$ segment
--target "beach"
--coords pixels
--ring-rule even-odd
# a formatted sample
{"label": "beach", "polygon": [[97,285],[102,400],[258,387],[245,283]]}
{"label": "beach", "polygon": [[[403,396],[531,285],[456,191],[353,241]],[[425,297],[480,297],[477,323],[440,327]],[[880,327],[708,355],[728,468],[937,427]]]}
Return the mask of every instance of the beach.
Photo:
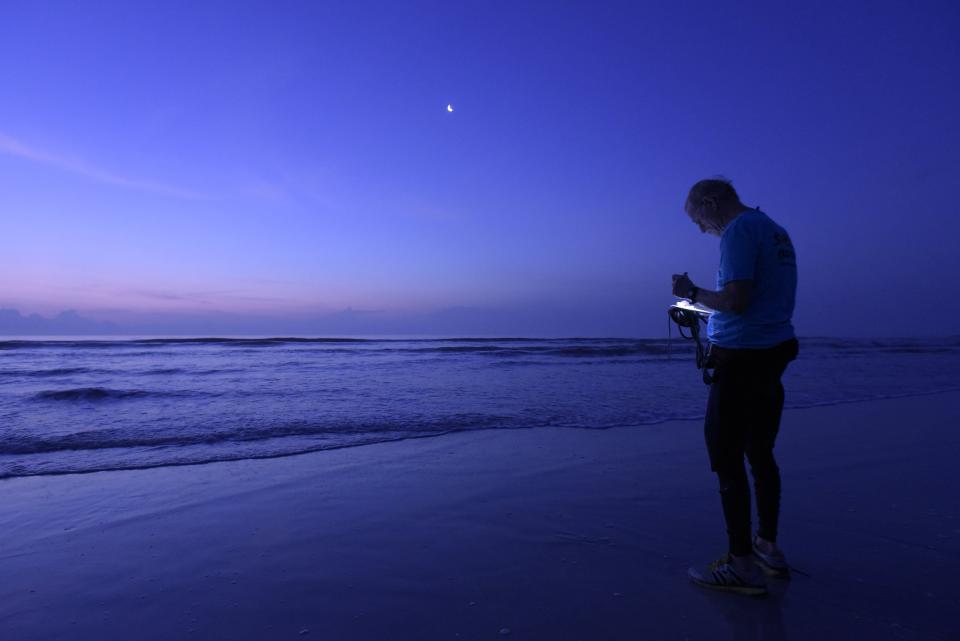
{"label": "beach", "polygon": [[67,639],[316,639],[320,640],[459,639],[613,640],[618,639],[959,639],[960,479],[955,459],[960,447],[960,391],[786,410],[777,447],[784,488],[780,542],[797,572],[790,581],[770,580],[770,596],[754,598],[702,590],[686,579],[689,565],[705,565],[725,551],[726,541],[717,487],[704,451],[701,420],[682,420],[598,430],[548,427],[473,431],[273,458],[147,469],[4,479],[0,576],[0,639],[21,641]]}

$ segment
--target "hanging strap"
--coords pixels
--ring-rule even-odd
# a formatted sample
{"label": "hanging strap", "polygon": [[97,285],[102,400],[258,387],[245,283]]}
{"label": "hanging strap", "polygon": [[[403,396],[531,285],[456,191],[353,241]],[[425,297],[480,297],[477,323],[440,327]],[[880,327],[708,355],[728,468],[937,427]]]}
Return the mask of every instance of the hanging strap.
{"label": "hanging strap", "polygon": [[[708,340],[705,348],[700,337],[700,322],[707,323],[706,316],[691,309],[685,309],[674,306],[668,308],[668,316],[678,327],[679,334],[685,339],[696,341],[696,365],[698,369],[702,370],[704,383],[709,385],[713,382],[713,378],[707,366],[709,359],[711,345]],[[689,334],[685,333],[684,329],[688,330]]]}

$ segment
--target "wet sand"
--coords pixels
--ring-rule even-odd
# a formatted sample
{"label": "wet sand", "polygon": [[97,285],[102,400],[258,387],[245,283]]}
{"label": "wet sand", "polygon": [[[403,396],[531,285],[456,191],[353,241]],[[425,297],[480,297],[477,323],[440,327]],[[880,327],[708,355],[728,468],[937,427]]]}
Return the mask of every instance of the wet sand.
{"label": "wet sand", "polygon": [[20,641],[66,639],[187,639],[448,640],[512,639],[589,641],[627,639],[960,639],[960,500],[960,392],[934,395],[786,411],[777,450],[785,487],[780,541],[793,565],[808,575],[771,583],[771,595],[761,599],[705,591],[686,580],[687,566],[708,563],[724,551],[726,541],[715,480],[709,469],[699,421],[600,430],[548,429],[472,432],[266,460],[0,481],[3,494],[0,548],[0,639]]}

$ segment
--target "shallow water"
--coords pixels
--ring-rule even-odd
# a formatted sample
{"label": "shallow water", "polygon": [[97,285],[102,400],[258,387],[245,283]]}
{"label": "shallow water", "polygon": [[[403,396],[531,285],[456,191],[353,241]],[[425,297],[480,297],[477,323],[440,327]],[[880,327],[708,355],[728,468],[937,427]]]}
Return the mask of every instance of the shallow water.
{"label": "shallow water", "polygon": [[[0,340],[0,477],[131,468],[274,456],[472,429],[507,429],[552,426],[596,429],[650,424],[672,419],[702,417],[707,392],[693,363],[692,343],[679,340],[595,339],[322,339],[288,338],[199,339],[103,339],[75,340]],[[818,338],[801,340],[801,356],[784,374],[788,408],[960,389],[952,368],[960,351],[960,337],[922,340],[847,340]]]}

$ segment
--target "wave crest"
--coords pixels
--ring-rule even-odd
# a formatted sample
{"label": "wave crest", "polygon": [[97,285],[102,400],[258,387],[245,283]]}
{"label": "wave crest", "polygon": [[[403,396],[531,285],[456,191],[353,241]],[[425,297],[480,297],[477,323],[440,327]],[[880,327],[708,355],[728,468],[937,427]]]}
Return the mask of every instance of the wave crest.
{"label": "wave crest", "polygon": [[97,401],[138,398],[176,397],[188,395],[194,395],[198,393],[168,392],[161,392],[135,389],[129,390],[122,390],[99,387],[83,387],[60,390],[47,390],[36,393],[33,398],[37,400],[68,401]]}

